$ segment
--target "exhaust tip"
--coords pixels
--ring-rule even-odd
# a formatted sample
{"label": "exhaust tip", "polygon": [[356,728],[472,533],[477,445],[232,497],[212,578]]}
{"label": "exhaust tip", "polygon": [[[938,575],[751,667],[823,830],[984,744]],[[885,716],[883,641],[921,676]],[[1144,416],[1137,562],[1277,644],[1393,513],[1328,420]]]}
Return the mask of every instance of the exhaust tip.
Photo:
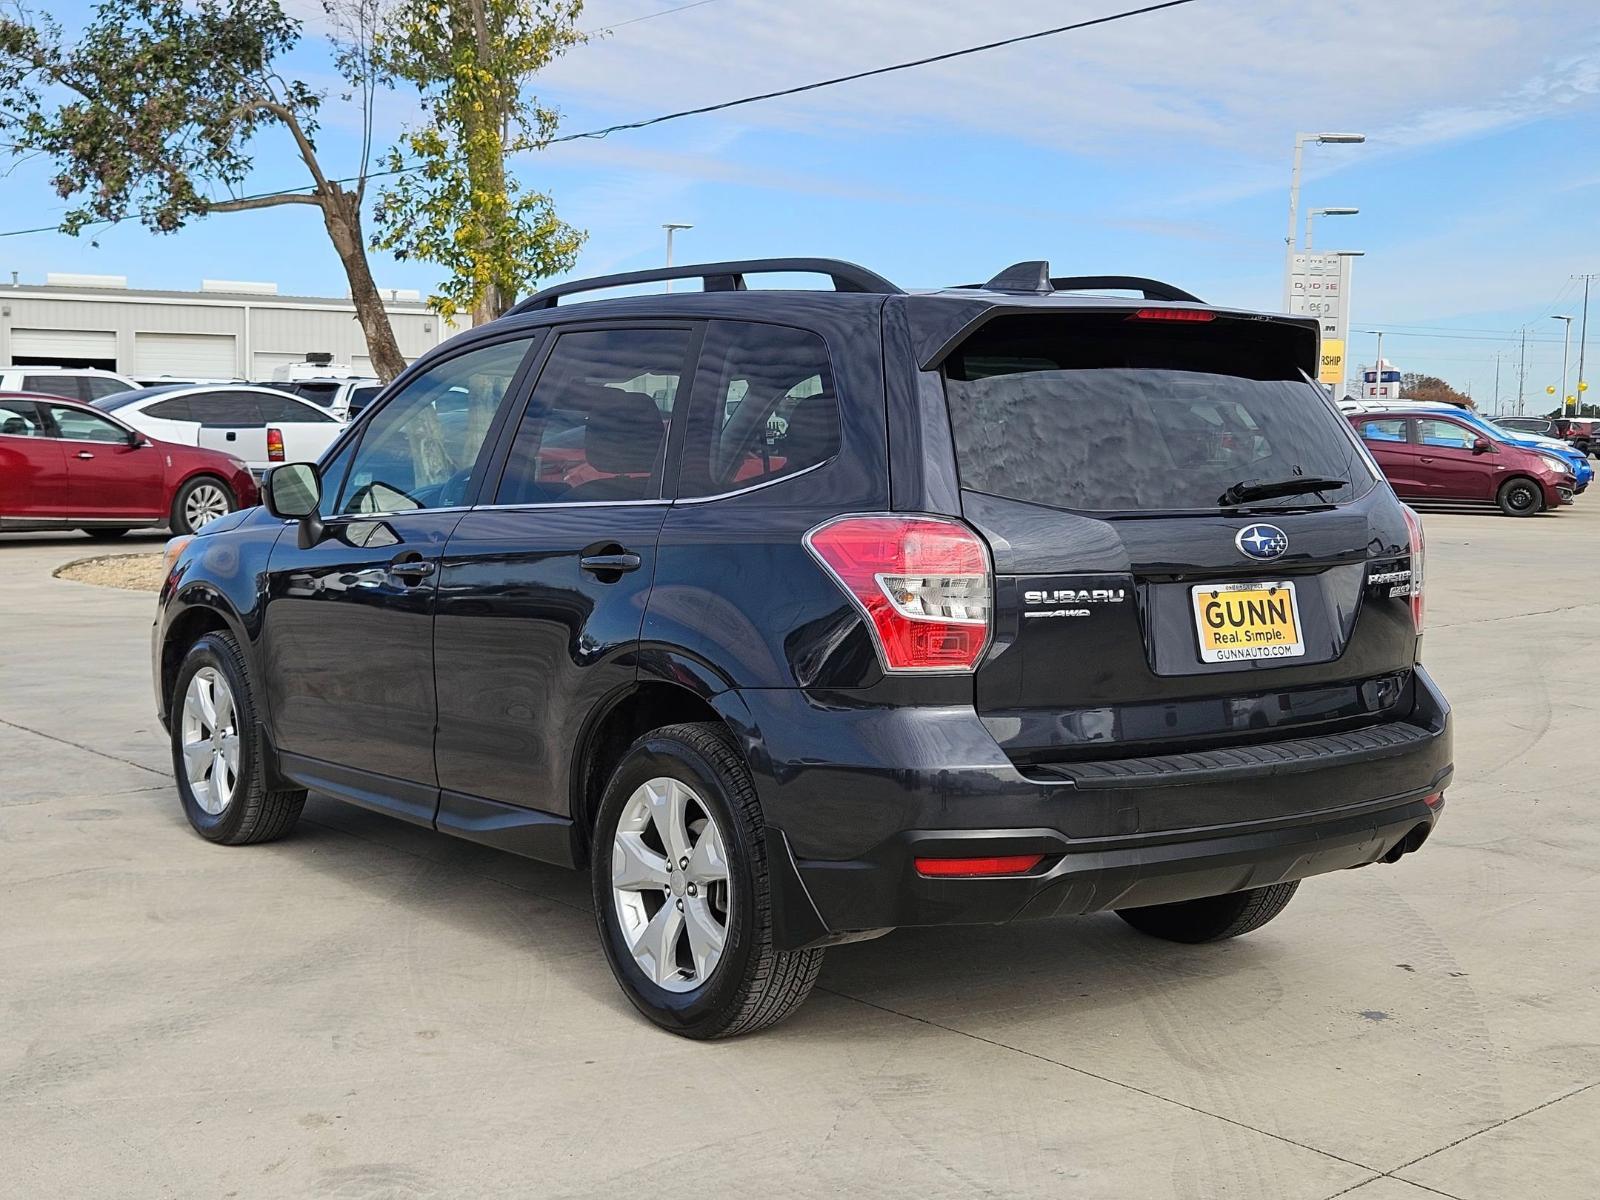
{"label": "exhaust tip", "polygon": [[1431,826],[1427,823],[1419,823],[1404,835],[1383,857],[1382,862],[1393,864],[1406,854],[1413,853],[1421,848],[1431,833]]}

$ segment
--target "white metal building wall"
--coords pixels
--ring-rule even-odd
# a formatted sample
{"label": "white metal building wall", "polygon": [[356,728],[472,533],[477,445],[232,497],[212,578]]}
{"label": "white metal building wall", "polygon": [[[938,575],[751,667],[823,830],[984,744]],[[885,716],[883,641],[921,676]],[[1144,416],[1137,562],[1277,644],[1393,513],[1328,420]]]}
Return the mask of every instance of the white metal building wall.
{"label": "white metal building wall", "polygon": [[[270,378],[272,366],[303,360],[308,352],[327,352],[338,362],[371,372],[365,339],[348,301],[207,292],[152,294],[114,289],[32,290],[26,286],[0,289],[0,365],[11,363],[13,355],[113,359],[118,370],[143,374],[198,375],[202,358],[206,376]],[[456,331],[423,307],[390,308],[391,324],[403,357],[412,360]],[[220,370],[223,341],[231,340],[233,363],[228,370]],[[141,351],[141,335],[183,335],[178,340],[146,337]],[[95,347],[92,353],[85,350],[92,335]],[[198,337],[206,335],[203,352]]]}

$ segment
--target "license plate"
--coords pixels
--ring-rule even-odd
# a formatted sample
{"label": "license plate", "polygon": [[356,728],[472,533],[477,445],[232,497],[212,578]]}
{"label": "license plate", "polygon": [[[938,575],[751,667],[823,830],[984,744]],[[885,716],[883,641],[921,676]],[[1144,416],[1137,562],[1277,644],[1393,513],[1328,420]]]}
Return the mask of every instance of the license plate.
{"label": "license plate", "polygon": [[1202,661],[1211,663],[1259,659],[1303,657],[1305,651],[1293,581],[1198,585],[1191,590]]}

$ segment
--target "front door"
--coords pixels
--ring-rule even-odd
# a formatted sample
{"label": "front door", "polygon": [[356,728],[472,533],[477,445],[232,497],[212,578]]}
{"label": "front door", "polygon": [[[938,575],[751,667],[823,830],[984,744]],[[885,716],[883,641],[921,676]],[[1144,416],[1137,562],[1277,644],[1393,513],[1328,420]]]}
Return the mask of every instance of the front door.
{"label": "front door", "polygon": [[0,398],[0,518],[36,518],[64,516],[67,512],[67,478],[64,452],[60,440],[51,437],[36,403],[29,399]]}
{"label": "front door", "polygon": [[1416,419],[1416,449],[1420,476],[1429,498],[1441,500],[1487,500],[1493,498],[1496,456],[1492,450],[1482,453],[1475,451],[1476,442],[1485,439],[1474,429],[1448,418],[1420,417]]}
{"label": "front door", "polygon": [[302,549],[298,529],[285,529],[271,556],[262,632],[262,658],[272,733],[288,774],[298,782],[426,823],[433,818],[437,783],[432,756],[435,719],[433,620],[439,563],[447,540],[480,487],[501,408],[513,391],[533,339],[524,336],[480,346],[444,360],[405,383],[328,464],[323,483],[324,537]]}
{"label": "front door", "polygon": [[60,438],[66,462],[69,509],[74,517],[104,519],[116,518],[165,519],[165,465],[163,452],[145,438],[133,445],[127,428],[89,409],[42,402],[55,435]]}
{"label": "front door", "polygon": [[438,827],[542,857],[558,857],[560,835],[524,814],[530,809],[568,815],[573,751],[585,723],[605,699],[635,679],[634,660],[667,504],[659,499],[668,432],[698,334],[692,327],[655,325],[566,331],[554,341],[523,417],[502,438],[503,469],[492,502],[467,513],[451,537],[443,565],[435,633],[439,698],[438,769],[442,795]]}

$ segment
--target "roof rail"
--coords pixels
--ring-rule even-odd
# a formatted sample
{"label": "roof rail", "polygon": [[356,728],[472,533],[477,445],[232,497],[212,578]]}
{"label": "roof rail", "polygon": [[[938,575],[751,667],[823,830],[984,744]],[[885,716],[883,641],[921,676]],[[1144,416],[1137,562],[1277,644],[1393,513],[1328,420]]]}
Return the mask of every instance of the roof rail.
{"label": "roof rail", "polygon": [[824,258],[769,258],[659,268],[615,274],[565,282],[541,290],[513,306],[506,315],[555,308],[562,297],[617,287],[679,279],[701,279],[706,292],[748,290],[744,276],[754,274],[789,273],[821,274],[831,277],[835,291],[876,294],[901,294],[904,290],[872,271],[846,261]]}
{"label": "roof rail", "polygon": [[1130,276],[1081,276],[1073,277],[1051,278],[1050,283],[1054,290],[1060,291],[1117,289],[1140,291],[1145,299],[1189,303],[1205,303],[1197,297],[1173,285],[1149,278]]}

